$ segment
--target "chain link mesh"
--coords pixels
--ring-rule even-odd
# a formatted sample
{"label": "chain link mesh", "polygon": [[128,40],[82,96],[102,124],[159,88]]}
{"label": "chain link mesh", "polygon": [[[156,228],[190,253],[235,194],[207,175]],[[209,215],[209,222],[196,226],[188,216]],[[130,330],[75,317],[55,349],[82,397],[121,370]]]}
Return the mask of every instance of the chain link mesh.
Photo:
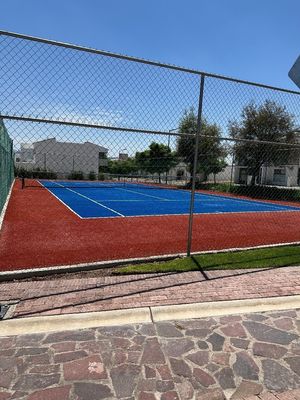
{"label": "chain link mesh", "polygon": [[[106,206],[125,216],[159,215],[162,222],[159,229],[166,229],[170,216],[185,216],[175,221],[174,237],[164,237],[165,245],[159,251],[166,254],[184,252],[188,242],[188,214],[193,222],[191,251],[211,250],[300,241],[300,236],[293,230],[290,236],[281,226],[292,217],[297,221],[300,204],[300,141],[300,93],[155,63],[54,42],[1,32],[0,39],[1,58],[5,60],[1,73],[1,116],[14,142],[16,176],[23,178],[23,186],[28,189],[37,187],[73,189],[124,187],[133,195],[136,188],[141,198],[124,196],[124,191],[103,196]],[[203,77],[203,105],[199,107],[201,77]],[[11,171],[4,176],[2,171],[1,184],[11,181]],[[196,184],[194,202],[190,204],[192,181]],[[154,255],[158,250],[147,249],[147,255]],[[153,189],[152,194],[146,192],[140,193],[141,189]],[[158,193],[160,189],[177,189],[172,191]],[[140,240],[130,231],[131,240]],[[175,239],[179,231],[181,236],[181,241]],[[7,192],[1,195],[1,205]],[[157,234],[153,227],[151,235]]]}

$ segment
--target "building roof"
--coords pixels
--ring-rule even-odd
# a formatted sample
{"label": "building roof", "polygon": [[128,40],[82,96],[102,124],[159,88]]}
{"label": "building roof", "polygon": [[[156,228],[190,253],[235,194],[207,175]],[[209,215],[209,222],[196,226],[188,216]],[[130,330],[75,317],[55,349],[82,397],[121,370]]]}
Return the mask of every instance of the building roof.
{"label": "building roof", "polygon": [[33,146],[44,143],[44,144],[49,143],[54,143],[60,146],[73,146],[80,147],[88,145],[89,146],[93,146],[98,148],[100,152],[101,151],[104,152],[108,152],[108,149],[104,147],[88,141],[82,143],[68,142],[59,142],[55,139],[57,138],[49,138],[39,141],[33,142]]}

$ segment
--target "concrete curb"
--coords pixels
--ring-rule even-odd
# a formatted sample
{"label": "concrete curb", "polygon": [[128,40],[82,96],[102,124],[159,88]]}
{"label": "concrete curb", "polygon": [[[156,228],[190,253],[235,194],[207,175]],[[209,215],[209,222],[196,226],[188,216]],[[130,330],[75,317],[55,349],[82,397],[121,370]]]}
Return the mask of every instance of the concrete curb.
{"label": "concrete curb", "polygon": [[156,322],[168,320],[192,319],[226,315],[240,314],[258,312],[262,312],[276,310],[295,309],[300,308],[300,295],[295,295],[291,296],[274,297],[254,299],[232,300],[228,301],[206,302],[201,303],[151,307],[153,319]]}
{"label": "concrete curb", "polygon": [[15,183],[15,178],[12,183],[7,197],[5,202],[1,213],[0,214],[0,232],[2,227],[4,220],[4,219],[8,205],[9,201],[11,197],[13,187]]}
{"label": "concrete curb", "polygon": [[0,322],[0,336],[22,335],[40,333],[45,332],[62,331],[92,328],[103,326],[110,326],[130,324],[141,323],[150,323],[152,322],[149,308],[142,308],[119,310],[98,312],[71,314],[48,316],[44,316],[4,320]]}
{"label": "concrete curb", "polygon": [[[160,255],[134,258],[99,261],[88,263],[71,264],[58,266],[29,268],[10,271],[0,271],[0,282],[21,279],[26,279],[46,276],[60,274],[81,272],[94,271],[100,269],[110,268],[132,264],[139,264],[151,262],[162,262],[172,260],[176,258],[182,258],[187,257],[186,253],[176,253],[172,254]],[[281,243],[248,247],[222,249],[216,250],[209,250],[193,252],[190,255],[213,254],[224,252],[235,252],[277,247],[300,245],[300,241],[294,241],[296,242]]]}
{"label": "concrete curb", "polygon": [[274,297],[266,298],[226,301],[197,303],[180,305],[158,306],[109,311],[59,315],[55,316],[44,316],[2,320],[0,323],[0,336],[6,336],[30,334],[46,332],[74,330],[79,329],[94,328],[102,326],[111,326],[140,323],[152,323],[170,320],[179,320],[210,317],[215,316],[283,310],[300,308],[300,295],[294,296]]}
{"label": "concrete curb", "polygon": [[135,258],[121,259],[102,261],[87,263],[74,264],[57,266],[47,267],[40,267],[27,269],[23,269],[11,271],[0,271],[0,281],[8,281],[20,279],[24,279],[40,277],[59,274],[93,271],[100,269],[110,268],[132,264],[136,264],[152,262],[161,262],[171,260],[178,257],[183,257],[183,254],[174,254],[170,255],[163,255]]}

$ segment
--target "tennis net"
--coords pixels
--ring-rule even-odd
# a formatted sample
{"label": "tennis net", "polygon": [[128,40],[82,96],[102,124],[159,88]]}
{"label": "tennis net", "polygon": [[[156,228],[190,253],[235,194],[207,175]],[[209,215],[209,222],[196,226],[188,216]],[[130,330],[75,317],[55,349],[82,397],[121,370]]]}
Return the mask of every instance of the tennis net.
{"label": "tennis net", "polygon": [[30,188],[44,188],[51,189],[56,188],[61,189],[84,188],[88,189],[123,188],[125,187],[130,188],[153,189],[175,189],[184,187],[186,182],[182,180],[178,180],[176,177],[168,176],[163,179],[156,176],[134,175],[130,176],[107,174],[94,177],[90,179],[81,176],[76,179],[72,176],[67,177],[62,174],[55,175],[51,174],[44,176],[39,174],[38,176],[20,177],[23,189]]}

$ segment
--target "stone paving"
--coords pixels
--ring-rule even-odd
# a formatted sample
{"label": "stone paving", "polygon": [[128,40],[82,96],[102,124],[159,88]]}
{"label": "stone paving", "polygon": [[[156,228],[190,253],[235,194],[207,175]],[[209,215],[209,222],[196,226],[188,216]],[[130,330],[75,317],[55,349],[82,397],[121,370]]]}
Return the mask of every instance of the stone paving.
{"label": "stone paving", "polygon": [[23,400],[97,400],[104,399],[143,400],[213,400],[238,399],[291,400],[300,399],[300,309],[276,312],[272,312],[157,323],[133,325],[9,337],[0,337],[0,400],[18,399]]}

